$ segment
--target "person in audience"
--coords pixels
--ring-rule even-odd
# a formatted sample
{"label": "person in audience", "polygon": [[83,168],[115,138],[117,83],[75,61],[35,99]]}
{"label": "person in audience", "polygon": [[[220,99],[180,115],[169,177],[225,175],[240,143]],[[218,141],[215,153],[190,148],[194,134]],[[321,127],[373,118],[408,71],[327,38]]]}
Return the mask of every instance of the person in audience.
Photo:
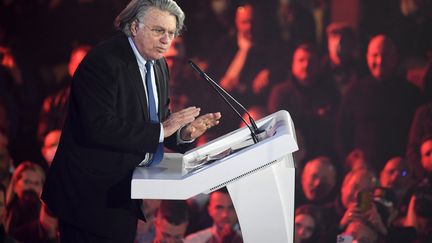
{"label": "person in audience", "polygon": [[352,217],[352,214],[357,212],[357,210],[360,205],[358,205],[359,196],[360,192],[371,193],[374,187],[378,185],[378,181],[375,174],[368,170],[364,169],[357,169],[359,170],[352,171],[347,174],[344,179],[341,190],[341,202],[343,206],[346,210],[341,220],[341,225],[344,225],[343,221],[345,221],[344,217]]}
{"label": "person in audience", "polygon": [[236,29],[236,34],[227,38],[215,44],[214,51],[210,58],[209,74],[215,80],[219,80],[219,84],[232,95],[238,99],[245,107],[261,104],[266,101],[270,85],[268,77],[273,58],[272,49],[275,46],[263,44],[258,41],[259,35],[263,30],[257,22],[260,15],[260,9],[258,9],[258,2],[246,2],[237,7],[234,22]]}
{"label": "person in audience", "polygon": [[280,34],[282,39],[287,46],[296,46],[302,43],[316,43],[316,38],[315,34],[316,32],[316,25],[313,14],[310,10],[302,6],[301,2],[293,1],[279,1],[278,11],[278,15],[280,30]]}
{"label": "person in audience", "polygon": [[373,188],[377,185],[378,181],[374,173],[369,170],[362,168],[348,172],[345,176],[341,187],[340,194],[333,203],[323,206],[322,211],[323,217],[326,221],[327,229],[325,237],[328,242],[333,242],[341,228],[344,228],[354,213],[357,213],[358,209],[357,203],[359,192],[367,192],[371,193]]}
{"label": "person in audience", "polygon": [[416,239],[416,232],[414,227],[406,227],[401,224],[397,217],[402,218],[404,217],[400,217],[400,210],[398,210],[398,206],[397,197],[393,190],[389,188],[380,187],[376,187],[372,194],[372,203],[369,212],[365,213],[364,219],[369,221],[370,225],[372,225],[381,235],[385,243],[386,242],[411,242]]}
{"label": "person in audience", "polygon": [[6,225],[7,231],[13,236],[16,229],[26,224],[38,219],[40,211],[41,205],[39,198],[42,192],[42,188],[45,181],[45,171],[38,165],[29,161],[25,161],[20,164],[13,173],[12,179],[7,191],[6,201],[7,213]]}
{"label": "person in audience", "polygon": [[248,88],[246,83],[240,82],[240,76],[246,62],[250,49],[254,43],[252,28],[253,26],[254,10],[252,4],[246,4],[237,8],[235,19],[235,24],[237,32],[236,36],[238,49],[234,57],[229,64],[228,68],[226,72],[221,79],[220,84],[224,89],[230,92],[236,90],[240,93],[244,93],[244,91]]}
{"label": "person in audience", "polygon": [[327,80],[320,76],[320,66],[318,53],[313,46],[306,44],[302,44],[295,49],[292,61],[291,71],[292,75],[289,79],[273,87],[268,100],[268,111],[271,113],[281,109],[289,111],[294,123],[304,136],[309,155],[311,157],[323,154],[331,155],[333,150],[333,135],[335,118],[339,101],[339,94],[336,88]]}
{"label": "person in audience", "polygon": [[430,241],[432,234],[432,211],[430,206],[432,202],[432,137],[429,136],[425,138],[420,147],[421,161],[422,166],[425,171],[424,176],[419,184],[414,188],[414,192],[411,198],[409,203],[406,217],[402,224],[406,227],[414,227],[417,232],[417,242],[426,242]]}
{"label": "person in audience", "polygon": [[60,139],[61,134],[61,130],[57,129],[56,129],[49,131],[45,136],[43,141],[43,145],[41,149],[41,152],[46,162],[48,167],[50,167],[53,159],[55,155]]}
{"label": "person in audience", "polygon": [[[369,76],[353,85],[342,100],[339,116],[337,124],[338,130],[338,146],[340,158],[344,158],[348,152],[352,151],[355,147],[364,151],[366,159],[376,171],[380,171],[388,159],[393,156],[404,156],[409,127],[416,108],[421,104],[421,98],[419,90],[413,85],[409,83],[398,75],[397,70],[398,58],[396,48],[392,40],[384,35],[377,35],[370,40],[366,56],[370,74]],[[405,97],[403,100],[399,97]]]}
{"label": "person in audience", "polygon": [[179,243],[183,242],[188,223],[188,207],[186,201],[174,200],[165,200],[161,202],[155,221],[155,230],[156,234],[153,243]]}
{"label": "person in audience", "polygon": [[357,37],[354,28],[346,23],[340,22],[333,22],[328,25],[326,30],[327,36],[327,46],[328,54],[324,61],[324,73],[332,78],[329,79],[333,80],[341,95],[344,96],[351,85],[359,80],[359,74],[357,56]]}
{"label": "person in audience", "polygon": [[420,148],[421,144],[426,137],[432,135],[432,102],[429,102],[417,108],[409,131],[408,143],[407,145],[406,156],[409,162],[413,169],[414,175],[417,180],[424,176],[424,170],[421,164],[421,159]]}
{"label": "person in audience", "polygon": [[40,114],[38,128],[38,137],[42,142],[44,137],[49,132],[55,129],[61,129],[63,125],[66,118],[66,114],[70,91],[70,81],[75,72],[82,60],[86,55],[91,48],[91,46],[87,45],[79,45],[73,49],[71,53],[70,58],[68,65],[68,74],[64,81],[62,81],[62,87],[61,89],[45,98],[43,102],[42,107]]}
{"label": "person in audience", "polygon": [[[301,183],[303,193],[306,202],[315,204],[316,205],[323,205],[335,200],[335,196],[337,181],[337,172],[335,166],[331,160],[327,157],[323,156],[319,156],[307,162],[306,163],[303,169]],[[297,195],[296,199],[300,201],[299,197]]]}
{"label": "person in audience", "polygon": [[367,161],[364,153],[361,149],[357,148],[354,148],[346,157],[344,163],[344,168],[346,172],[347,172],[363,168],[364,169],[371,169],[368,162]]}
{"label": "person in audience", "polygon": [[239,242],[243,242],[242,239],[241,233],[239,228],[237,216],[234,207],[227,189],[226,188],[222,188],[216,191],[215,191],[210,194],[208,208],[208,212],[213,221],[213,225],[209,228],[205,229],[189,235],[185,238],[185,243],[216,243],[231,242],[235,243]]}
{"label": "person in audience", "polygon": [[388,160],[383,169],[380,173],[380,185],[385,188],[388,188],[393,190],[396,196],[397,206],[401,214],[405,214],[408,204],[410,196],[409,191],[412,188],[413,184],[412,172],[407,160],[401,157],[393,157],[392,159]]}
{"label": "person in audience", "polygon": [[299,207],[295,211],[295,217],[294,221],[295,225],[295,231],[294,242],[297,243],[315,242],[319,242],[321,234],[321,232],[324,227],[324,222],[319,208],[312,204],[307,205],[303,205]]}
{"label": "person in audience", "polygon": [[421,160],[420,158],[421,164],[427,175],[430,175],[432,172],[432,135],[429,135],[425,137],[421,144],[420,148]]}
{"label": "person in audience", "polygon": [[159,210],[161,202],[161,200],[157,199],[144,199],[143,198],[142,203],[144,210],[144,215],[146,219],[146,221],[145,222],[140,220],[138,221],[137,226],[137,230],[135,240],[136,243],[145,243],[153,241],[153,240],[155,236],[155,223],[154,223],[157,211]]}

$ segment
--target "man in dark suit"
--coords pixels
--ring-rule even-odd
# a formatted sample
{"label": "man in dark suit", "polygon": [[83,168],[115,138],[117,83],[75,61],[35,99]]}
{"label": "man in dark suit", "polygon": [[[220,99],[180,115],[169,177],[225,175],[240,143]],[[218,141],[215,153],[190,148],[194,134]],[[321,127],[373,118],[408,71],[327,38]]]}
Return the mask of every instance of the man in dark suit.
{"label": "man in dark suit", "polygon": [[169,73],[163,55],[167,50],[172,40],[183,27],[184,13],[173,0],[132,0],[116,19],[116,26],[124,33],[104,42],[89,52],[78,68],[72,81],[69,110],[58,149],[47,178],[42,197],[43,202],[59,217],[61,242],[133,242],[137,220],[142,214],[139,201],[130,199],[130,187],[133,170],[137,165],[148,166],[157,163],[162,143],[170,148],[185,151],[189,143],[202,134],[209,128],[219,123],[220,113],[211,113],[199,116],[200,108],[192,107],[170,114],[168,92]]}

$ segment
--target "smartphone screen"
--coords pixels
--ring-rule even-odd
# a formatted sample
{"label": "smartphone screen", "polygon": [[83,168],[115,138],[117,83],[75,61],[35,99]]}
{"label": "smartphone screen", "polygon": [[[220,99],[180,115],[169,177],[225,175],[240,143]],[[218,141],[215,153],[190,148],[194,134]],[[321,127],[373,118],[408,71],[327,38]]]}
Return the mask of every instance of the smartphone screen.
{"label": "smartphone screen", "polygon": [[348,234],[341,234],[337,235],[337,243],[352,243],[353,241],[353,236],[352,236]]}

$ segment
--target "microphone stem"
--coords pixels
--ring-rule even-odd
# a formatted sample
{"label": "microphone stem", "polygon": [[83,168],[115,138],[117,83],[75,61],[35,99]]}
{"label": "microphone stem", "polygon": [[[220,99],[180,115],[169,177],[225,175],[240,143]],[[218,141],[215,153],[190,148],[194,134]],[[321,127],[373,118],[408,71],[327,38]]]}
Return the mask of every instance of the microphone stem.
{"label": "microphone stem", "polygon": [[[212,79],[197,66],[196,64],[189,60],[189,63],[196,72],[211,85],[211,86],[224,100],[231,108],[237,114],[250,130],[252,138],[255,144],[259,142],[257,135],[260,132],[253,118],[252,117],[242,104],[241,104],[233,97],[226,91],[221,87]],[[226,95],[227,96],[233,101],[247,114],[252,127],[250,126],[234,106],[229,102],[225,96]]]}

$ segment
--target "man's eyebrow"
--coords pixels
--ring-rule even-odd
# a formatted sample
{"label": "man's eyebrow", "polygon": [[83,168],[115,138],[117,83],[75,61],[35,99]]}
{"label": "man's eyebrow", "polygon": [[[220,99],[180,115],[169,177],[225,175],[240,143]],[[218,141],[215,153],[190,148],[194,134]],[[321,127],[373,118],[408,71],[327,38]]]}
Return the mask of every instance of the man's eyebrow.
{"label": "man's eyebrow", "polygon": [[155,25],[149,27],[154,28],[158,28],[163,29],[169,31],[173,31],[174,32],[177,30],[175,28],[172,30],[166,28],[157,24],[153,24]]}

